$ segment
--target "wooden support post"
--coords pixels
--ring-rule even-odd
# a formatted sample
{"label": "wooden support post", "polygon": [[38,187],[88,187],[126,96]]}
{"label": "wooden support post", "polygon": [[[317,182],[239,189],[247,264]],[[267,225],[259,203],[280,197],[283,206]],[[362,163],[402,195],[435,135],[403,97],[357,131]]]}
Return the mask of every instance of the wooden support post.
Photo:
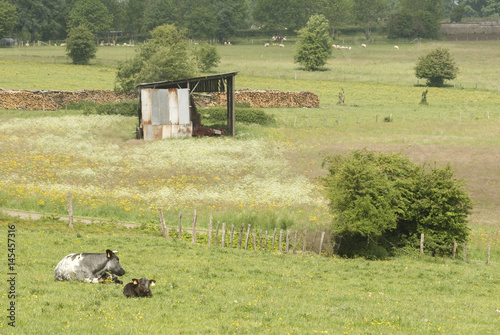
{"label": "wooden support post", "polygon": [[241,249],[242,240],[244,225],[243,223],[240,228],[239,237],[239,239],[238,248]]}
{"label": "wooden support post", "polygon": [[178,238],[181,239],[182,237],[182,214],[180,211],[179,216],[179,223]]}
{"label": "wooden support post", "polygon": [[195,208],[194,213],[194,215],[192,225],[192,243],[195,244],[196,242],[196,233],[197,215],[197,211]]}
{"label": "wooden support post", "polygon": [[420,253],[423,254],[424,252],[424,233],[421,233],[420,244]]}
{"label": "wooden support post", "polygon": [[282,250],[282,244],[283,230],[280,229],[279,245],[279,251],[281,254]]}
{"label": "wooden support post", "polygon": [[265,234],[265,242],[264,247],[266,251],[268,248],[268,232],[266,229]]}
{"label": "wooden support post", "polygon": [[234,224],[231,225],[230,239],[229,248],[232,248],[233,243],[234,231]]}
{"label": "wooden support post", "polygon": [[288,229],[286,232],[286,244],[285,248],[287,255],[289,251],[289,237],[290,233]]}
{"label": "wooden support post", "polygon": [[224,221],[222,224],[222,236],[221,245],[223,249],[225,246],[226,230],[226,224]]}
{"label": "wooden support post", "polygon": [[452,257],[454,260],[456,256],[456,252],[458,244],[457,243],[455,239],[454,241],[453,251],[452,253]]}
{"label": "wooden support post", "polygon": [[305,252],[306,251],[306,247],[307,233],[306,229],[304,229],[303,234],[303,241],[302,252]]}
{"label": "wooden support post", "polygon": [[220,221],[217,222],[215,237],[215,246],[219,245],[218,244],[218,234],[220,225]]}
{"label": "wooden support post", "polygon": [[321,237],[319,251],[319,255],[321,255],[323,242],[324,240],[325,232],[322,232]]}
{"label": "wooden support post", "polygon": [[166,227],[164,216],[161,208],[158,208],[159,214],[159,218],[161,225],[162,233],[164,234],[165,238],[168,238],[168,231]]}
{"label": "wooden support post", "polygon": [[208,226],[208,245],[210,248],[212,241],[212,228],[213,218],[211,214],[210,217],[210,218]]}
{"label": "wooden support post", "polygon": [[69,219],[69,225],[68,223],[69,228],[73,228],[73,211],[72,200],[72,196],[71,192],[68,192],[67,195],[67,203]]}
{"label": "wooden support post", "polygon": [[251,224],[249,224],[247,230],[245,245],[245,250],[249,249],[248,248],[248,243],[250,235]]}
{"label": "wooden support post", "polygon": [[262,250],[262,230],[260,230],[259,237],[259,250]]}
{"label": "wooden support post", "polygon": [[295,232],[293,247],[293,252],[295,255],[296,251],[296,247],[298,238],[298,231]]}

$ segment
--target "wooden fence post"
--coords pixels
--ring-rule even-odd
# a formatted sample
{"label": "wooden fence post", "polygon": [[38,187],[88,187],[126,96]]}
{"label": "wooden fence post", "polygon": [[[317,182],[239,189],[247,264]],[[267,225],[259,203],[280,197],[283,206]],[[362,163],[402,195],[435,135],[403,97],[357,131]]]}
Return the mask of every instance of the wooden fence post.
{"label": "wooden fence post", "polygon": [[220,221],[217,222],[215,237],[215,246],[219,245],[218,244],[218,234],[220,225]]}
{"label": "wooden fence post", "polygon": [[322,232],[321,237],[319,251],[319,255],[321,255],[323,242],[325,234],[325,232]]}
{"label": "wooden fence post", "polygon": [[211,246],[212,238],[212,228],[213,218],[211,214],[210,217],[210,218],[208,226],[208,244],[209,248]]}
{"label": "wooden fence post", "polygon": [[424,252],[424,233],[421,233],[420,244],[420,253],[423,254]]}
{"label": "wooden fence post", "polygon": [[296,251],[296,247],[298,238],[298,231],[295,232],[293,247],[293,252],[295,255]]}
{"label": "wooden fence post", "polygon": [[72,196],[71,192],[68,192],[67,195],[67,203],[69,219],[69,228],[73,228],[73,211],[72,200]]}
{"label": "wooden fence post", "polygon": [[303,241],[302,252],[305,252],[306,251],[306,247],[307,233],[306,229],[304,229],[303,234]]}
{"label": "wooden fence post", "polygon": [[250,234],[251,224],[249,224],[248,227],[246,237],[245,245],[245,249],[246,251],[248,247],[248,243]]}
{"label": "wooden fence post", "polygon": [[234,224],[232,224],[231,227],[230,239],[229,248],[232,248],[233,243],[234,229]]}
{"label": "wooden fence post", "polygon": [[290,233],[288,229],[286,232],[286,246],[285,248],[287,255],[289,251],[289,237]]}
{"label": "wooden fence post", "polygon": [[222,236],[221,245],[223,249],[225,247],[225,243],[226,229],[226,224],[224,221],[222,224]]}
{"label": "wooden fence post", "polygon": [[262,250],[262,230],[260,230],[259,237],[259,250]]}
{"label": "wooden fence post", "polygon": [[240,228],[239,237],[239,241],[238,248],[241,249],[242,238],[243,234],[244,224],[242,224]]}
{"label": "wooden fence post", "polygon": [[194,215],[192,225],[192,243],[195,244],[196,242],[196,233],[197,215],[197,211],[195,208],[194,213]]}
{"label": "wooden fence post", "polygon": [[178,238],[181,239],[182,237],[182,214],[180,211],[179,216],[179,225]]}
{"label": "wooden fence post", "polygon": [[268,244],[267,246],[268,242],[267,244],[268,238],[268,232],[266,229],[265,234],[265,243],[264,247],[266,251],[268,248]]}
{"label": "wooden fence post", "polygon": [[280,229],[279,245],[279,251],[281,254],[282,250],[282,243],[283,231],[284,230]]}
{"label": "wooden fence post", "polygon": [[168,238],[168,230],[167,230],[165,222],[163,213],[161,208],[158,208],[159,214],[159,218],[161,225],[162,233],[164,234],[165,238]]}
{"label": "wooden fence post", "polygon": [[453,250],[452,254],[452,258],[455,259],[456,255],[456,252],[458,244],[457,243],[455,239],[454,241]]}

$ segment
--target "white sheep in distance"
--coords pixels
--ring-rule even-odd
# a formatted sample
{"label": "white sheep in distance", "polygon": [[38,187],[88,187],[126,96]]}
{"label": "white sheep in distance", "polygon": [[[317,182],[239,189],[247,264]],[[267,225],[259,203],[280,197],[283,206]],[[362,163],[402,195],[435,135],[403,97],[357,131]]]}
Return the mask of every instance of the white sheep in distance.
{"label": "white sheep in distance", "polygon": [[366,44],[362,44],[360,45],[364,48],[366,48]]}
{"label": "white sheep in distance", "polygon": [[398,50],[400,48],[396,45],[395,44],[394,49]]}
{"label": "white sheep in distance", "polygon": [[285,47],[284,44],[279,44],[279,47],[284,48]]}
{"label": "white sheep in distance", "polygon": [[269,47],[269,43],[265,43],[264,45],[265,47]]}

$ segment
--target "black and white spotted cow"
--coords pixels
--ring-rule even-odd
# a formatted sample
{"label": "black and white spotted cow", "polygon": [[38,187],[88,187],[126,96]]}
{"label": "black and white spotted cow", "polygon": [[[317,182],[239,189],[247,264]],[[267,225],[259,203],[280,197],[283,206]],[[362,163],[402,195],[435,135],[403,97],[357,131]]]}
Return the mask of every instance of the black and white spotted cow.
{"label": "black and white spotted cow", "polygon": [[117,276],[122,276],[126,273],[119,262],[119,258],[114,253],[114,252],[108,249],[105,254],[91,253],[75,253],[65,256],[56,267],[54,271],[54,276],[55,280],[64,281],[70,281],[74,280],[97,283],[110,280],[118,284],[124,283],[118,279]]}

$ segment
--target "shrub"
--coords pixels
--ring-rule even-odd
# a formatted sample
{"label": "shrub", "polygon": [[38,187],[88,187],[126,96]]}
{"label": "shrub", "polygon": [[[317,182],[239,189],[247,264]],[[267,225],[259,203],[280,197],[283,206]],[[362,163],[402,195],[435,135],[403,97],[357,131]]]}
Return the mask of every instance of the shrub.
{"label": "shrub", "polygon": [[[94,108],[95,113],[99,115],[113,115],[134,116],[138,116],[138,103],[137,99],[132,101],[123,101],[115,103],[96,104]],[[88,111],[87,114],[91,114]]]}
{"label": "shrub", "polygon": [[450,80],[455,78],[458,74],[459,70],[451,56],[448,49],[442,48],[438,48],[425,55],[420,57],[415,69],[416,77],[427,79],[427,85],[437,87],[443,86],[445,80]]}
{"label": "shrub", "polygon": [[[271,125],[275,123],[274,116],[266,113],[262,109],[242,108],[235,108],[235,116],[236,122],[251,124],[252,123],[262,125]],[[198,110],[204,120],[207,120],[208,122],[215,123],[225,122],[227,119],[227,109],[223,107],[212,107],[210,108]]]}
{"label": "shrub", "polygon": [[202,72],[208,72],[219,64],[221,58],[216,49],[215,46],[207,45],[203,45],[198,48],[193,52],[194,54],[195,60],[198,67]]}
{"label": "shrub", "polygon": [[72,60],[74,64],[78,64],[83,65],[88,64],[90,60],[96,57],[97,47],[94,41],[94,36],[90,30],[84,26],[79,26],[70,30],[66,42],[66,51],[68,55]]}
{"label": "shrub", "polygon": [[467,240],[469,232],[467,225],[467,217],[472,207],[470,197],[463,189],[463,181],[455,179],[449,165],[443,168],[423,166],[419,167],[400,155],[388,154],[376,154],[367,150],[352,151],[348,157],[336,156],[326,158],[324,164],[328,165],[329,172],[324,182],[330,209],[335,219],[333,223],[333,232],[340,238],[338,252],[347,256],[361,255],[365,257],[376,252],[377,257],[383,254],[378,246],[384,246],[388,252],[393,247],[418,248],[418,243],[421,233],[425,234],[426,244],[424,250],[433,255],[442,255],[449,251],[454,241],[463,242]]}

